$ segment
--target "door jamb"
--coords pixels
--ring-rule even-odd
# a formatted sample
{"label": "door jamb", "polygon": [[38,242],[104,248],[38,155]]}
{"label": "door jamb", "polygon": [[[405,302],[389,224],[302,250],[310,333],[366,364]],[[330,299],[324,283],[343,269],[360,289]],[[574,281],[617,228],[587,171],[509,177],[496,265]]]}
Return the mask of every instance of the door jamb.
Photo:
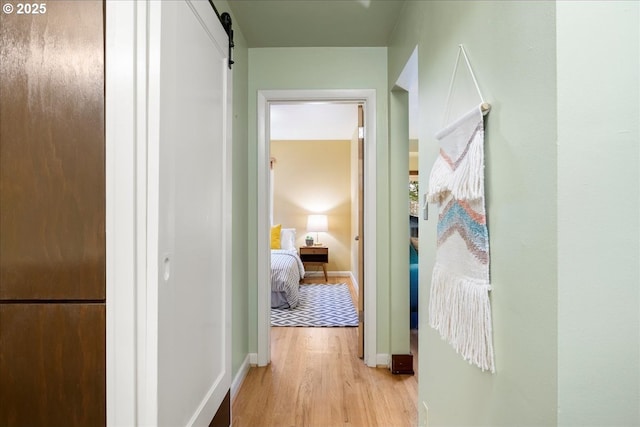
{"label": "door jamb", "polygon": [[376,163],[377,159],[376,140],[376,91],[372,89],[350,89],[346,90],[258,90],[257,140],[257,191],[258,195],[257,242],[257,288],[258,304],[257,331],[258,343],[257,366],[267,366],[270,362],[270,271],[269,234],[270,226],[268,218],[269,200],[269,161],[270,157],[268,139],[269,131],[269,103],[274,102],[359,102],[364,104],[365,112],[365,154],[364,177],[365,186],[364,231],[366,237],[364,251],[364,281],[360,285],[366,287],[365,298],[365,338],[364,361],[367,366],[373,367],[377,366],[376,293]]}
{"label": "door jamb", "polygon": [[147,97],[146,85],[136,85],[141,70],[147,67],[147,58],[143,51],[146,47],[144,41],[137,43],[141,29],[146,29],[147,7],[141,3],[108,1],[105,5],[105,132],[106,236],[106,367],[107,409],[106,420],[107,426],[141,424],[146,406],[138,400],[144,385],[144,375],[139,370],[144,354],[138,354],[139,340],[139,316],[144,315],[144,306],[138,299],[146,279],[145,271],[139,267],[146,264],[146,254],[143,243],[146,238],[143,225],[146,212],[141,201],[146,198],[145,186],[141,186],[140,177],[146,175],[146,129],[140,123],[146,123],[146,110],[144,101]]}

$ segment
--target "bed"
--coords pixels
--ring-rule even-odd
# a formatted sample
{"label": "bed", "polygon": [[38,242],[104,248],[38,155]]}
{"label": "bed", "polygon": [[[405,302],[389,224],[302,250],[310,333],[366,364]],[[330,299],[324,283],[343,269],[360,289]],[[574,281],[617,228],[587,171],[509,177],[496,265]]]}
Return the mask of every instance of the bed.
{"label": "bed", "polygon": [[272,241],[271,258],[271,308],[283,309],[288,308],[295,308],[298,304],[299,284],[305,273],[304,267],[301,261],[295,246],[295,229],[281,229],[280,234],[280,244],[278,245]]}

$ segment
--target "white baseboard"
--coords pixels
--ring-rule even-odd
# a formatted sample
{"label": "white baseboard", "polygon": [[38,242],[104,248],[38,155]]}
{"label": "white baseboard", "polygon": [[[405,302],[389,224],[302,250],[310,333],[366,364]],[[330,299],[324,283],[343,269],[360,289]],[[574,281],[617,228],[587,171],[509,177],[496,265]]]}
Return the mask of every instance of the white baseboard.
{"label": "white baseboard", "polygon": [[351,276],[351,272],[349,271],[328,271],[327,274],[328,276],[337,277],[349,277]]}
{"label": "white baseboard", "polygon": [[388,354],[377,354],[376,357],[376,366],[379,367],[389,368],[390,366],[390,355]]}
{"label": "white baseboard", "polygon": [[[349,277],[353,278],[351,271],[328,271],[326,276],[333,277]],[[322,270],[317,271],[319,270],[308,271],[309,270],[305,271],[305,278],[308,277],[324,277],[324,274]]]}
{"label": "white baseboard", "polygon": [[353,272],[350,271],[349,274],[350,279],[355,289],[357,295],[359,292],[359,285],[354,275],[353,276]]}
{"label": "white baseboard", "polygon": [[249,353],[248,355],[249,361],[249,365],[252,366],[257,366],[258,364],[258,357],[257,353]]}
{"label": "white baseboard", "polygon": [[[248,373],[250,366],[250,362],[251,354],[248,354],[234,378],[231,385],[231,402],[233,402],[240,389],[241,386]],[[256,359],[257,361],[257,355],[255,355]]]}

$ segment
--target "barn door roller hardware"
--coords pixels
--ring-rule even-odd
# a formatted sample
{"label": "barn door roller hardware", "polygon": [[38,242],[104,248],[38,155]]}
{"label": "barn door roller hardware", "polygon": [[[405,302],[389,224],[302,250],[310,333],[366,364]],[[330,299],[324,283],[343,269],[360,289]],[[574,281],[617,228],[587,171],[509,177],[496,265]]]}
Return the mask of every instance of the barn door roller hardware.
{"label": "barn door roller hardware", "polygon": [[228,36],[229,43],[229,47],[228,64],[230,70],[234,62],[232,58],[232,50],[234,47],[233,33],[232,24],[232,20],[230,14],[225,12],[220,15],[212,0],[209,0],[209,2],[216,14],[226,32]]}

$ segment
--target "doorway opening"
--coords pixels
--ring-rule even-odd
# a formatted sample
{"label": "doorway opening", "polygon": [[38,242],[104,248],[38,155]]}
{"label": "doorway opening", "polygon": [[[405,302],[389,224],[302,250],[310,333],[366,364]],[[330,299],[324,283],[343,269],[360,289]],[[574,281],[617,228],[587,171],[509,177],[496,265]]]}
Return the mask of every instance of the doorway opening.
{"label": "doorway opening", "polygon": [[[404,186],[408,191],[408,203],[399,203],[403,208],[395,211],[395,217],[398,223],[395,230],[400,236],[408,236],[407,240],[399,242],[398,250],[408,251],[408,265],[398,266],[398,268],[407,268],[409,273],[406,277],[408,292],[400,296],[408,297],[405,303],[409,305],[408,313],[409,321],[409,341],[411,352],[413,356],[413,370],[417,376],[418,370],[419,278],[419,265],[418,258],[420,237],[419,226],[423,203],[420,199],[419,179],[420,177],[418,131],[419,106],[418,85],[418,52],[416,47],[407,62],[396,82],[396,87],[392,95],[395,121],[394,125],[400,128],[392,134],[397,135],[394,143],[399,146],[394,151],[399,158],[393,163],[398,166],[395,170],[397,179],[392,179],[395,184],[392,191],[402,191]],[[409,228],[403,229],[406,223]],[[399,346],[404,342],[399,340]]]}
{"label": "doorway opening", "polygon": [[367,237],[364,247],[364,280],[359,280],[358,286],[364,290],[364,322],[366,326],[364,332],[364,361],[367,366],[377,366],[376,347],[376,332],[375,311],[376,305],[375,268],[376,264],[375,245],[376,241],[375,218],[375,178],[376,174],[375,125],[376,107],[374,90],[280,90],[278,91],[259,91],[258,96],[258,239],[257,245],[258,253],[258,343],[257,365],[264,366],[270,362],[271,352],[271,318],[270,249],[269,232],[271,225],[271,158],[270,151],[271,129],[271,106],[276,104],[335,103],[363,105],[365,120],[363,132],[365,148],[363,179],[365,183],[363,218],[364,233]]}
{"label": "doorway opening", "polygon": [[[278,327],[293,328],[287,335],[309,334],[311,338],[320,335],[319,327],[337,327],[351,338],[344,341],[352,343],[349,347],[355,355],[354,347],[362,349],[362,333],[346,332],[351,327],[360,327],[358,302],[362,289],[360,285],[362,255],[360,253],[362,213],[362,180],[360,151],[359,113],[363,106],[354,102],[274,102],[269,105],[270,125],[270,179],[271,267],[272,358],[278,358],[279,337],[285,333]],[[312,327],[309,332],[294,326]],[[362,350],[357,355],[363,357]]]}

